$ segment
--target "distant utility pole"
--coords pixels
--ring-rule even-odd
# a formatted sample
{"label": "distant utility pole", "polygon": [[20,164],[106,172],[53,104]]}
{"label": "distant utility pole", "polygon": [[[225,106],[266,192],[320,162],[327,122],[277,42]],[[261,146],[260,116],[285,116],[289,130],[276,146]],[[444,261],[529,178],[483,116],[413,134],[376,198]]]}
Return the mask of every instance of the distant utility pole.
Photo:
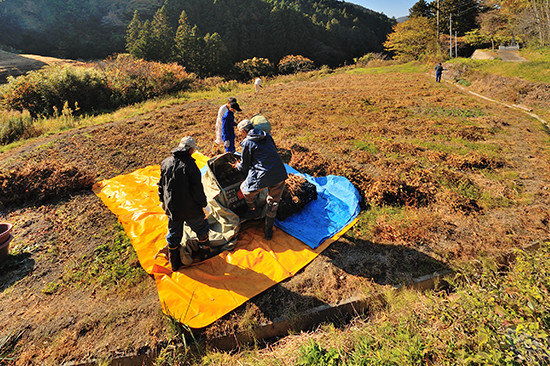
{"label": "distant utility pole", "polygon": [[450,52],[450,58],[452,58],[452,14],[450,14],[449,17],[449,34],[450,38],[449,42]]}
{"label": "distant utility pole", "polygon": [[457,39],[458,39],[457,35],[457,31],[455,29],[455,57],[458,57],[457,48]]}

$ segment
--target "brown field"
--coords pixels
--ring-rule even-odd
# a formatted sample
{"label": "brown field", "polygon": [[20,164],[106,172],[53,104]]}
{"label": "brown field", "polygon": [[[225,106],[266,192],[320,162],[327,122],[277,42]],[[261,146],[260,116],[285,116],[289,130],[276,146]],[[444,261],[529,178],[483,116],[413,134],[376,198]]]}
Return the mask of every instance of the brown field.
{"label": "brown field", "polygon": [[70,64],[74,65],[82,63],[72,60],[62,59],[51,57],[27,54],[16,54],[0,50],[0,84],[5,82],[8,76],[16,77],[24,74],[30,71],[36,70],[46,65],[57,64]]}
{"label": "brown field", "polygon": [[[378,286],[408,283],[413,279],[485,255],[496,255],[550,238],[550,204],[549,135],[539,122],[518,111],[469,96],[448,83],[438,84],[423,73],[391,73],[369,74],[342,72],[320,77],[315,73],[292,80],[267,83],[259,94],[247,93],[236,95],[243,110],[238,121],[261,110],[272,123],[274,140],[291,166],[314,176],[345,175],[359,190],[363,199],[359,222],[343,237],[295,276],[271,288],[200,332],[204,337],[212,337],[246,329],[266,321],[297,314],[320,304],[332,304],[356,294],[373,292]],[[11,179],[23,178],[46,182],[30,202],[23,197],[0,211],[0,220],[14,223],[13,255],[0,266],[0,337],[22,332],[14,349],[18,365],[51,364],[95,358],[108,358],[166,345],[173,335],[167,319],[162,316],[154,281],[144,274],[132,286],[123,282],[104,285],[75,281],[73,274],[87,268],[97,246],[116,240],[116,218],[90,190],[78,191],[71,177],[78,176],[86,187],[88,175],[95,182],[161,162],[183,135],[193,135],[203,152],[210,151],[216,113],[223,100],[201,100],[168,107],[129,119],[40,138],[0,155],[0,175],[13,169]],[[59,173],[57,181],[47,180],[46,166]],[[45,194],[59,186],[66,187],[48,199]],[[67,167],[78,169],[69,176],[62,174]],[[51,284],[61,284],[54,292]]]}

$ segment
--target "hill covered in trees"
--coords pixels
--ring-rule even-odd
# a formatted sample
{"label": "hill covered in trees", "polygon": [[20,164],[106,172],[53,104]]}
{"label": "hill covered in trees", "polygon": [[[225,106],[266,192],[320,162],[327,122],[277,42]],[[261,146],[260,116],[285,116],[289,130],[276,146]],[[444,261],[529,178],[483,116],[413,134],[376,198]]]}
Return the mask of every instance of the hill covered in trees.
{"label": "hill covered in trees", "polygon": [[197,26],[197,31],[204,35],[218,33],[232,63],[252,57],[264,57],[276,62],[287,54],[301,54],[320,64],[337,65],[369,52],[382,51],[382,44],[395,21],[381,14],[353,4],[335,0],[126,0],[85,0],[81,1],[61,0],[35,1],[27,0],[5,0],[0,3],[0,32],[3,36],[2,45],[28,53],[78,59],[102,58],[125,50],[127,28],[137,10],[142,20],[152,20],[158,9],[165,6],[170,26],[175,33],[181,13],[185,11],[189,24]]}

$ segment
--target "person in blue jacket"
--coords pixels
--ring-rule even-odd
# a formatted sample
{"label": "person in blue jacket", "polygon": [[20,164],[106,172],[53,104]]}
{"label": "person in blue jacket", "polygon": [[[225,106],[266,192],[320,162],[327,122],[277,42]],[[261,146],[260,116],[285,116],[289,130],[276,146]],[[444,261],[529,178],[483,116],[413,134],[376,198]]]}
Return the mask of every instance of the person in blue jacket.
{"label": "person in blue jacket", "polygon": [[246,174],[246,178],[242,183],[240,187],[246,201],[249,210],[245,215],[246,218],[256,218],[260,217],[256,203],[256,198],[260,191],[266,188],[268,189],[268,194],[266,200],[267,205],[264,230],[265,239],[271,239],[273,234],[273,226],[279,204],[283,191],[287,174],[282,160],[278,153],[272,136],[264,131],[255,128],[251,121],[247,120],[242,120],[237,127],[239,132],[244,139],[241,143],[242,151],[241,159],[235,165],[236,169]]}
{"label": "person in blue jacket", "polygon": [[436,83],[437,82],[441,82],[442,72],[442,71],[446,69],[444,69],[441,63],[438,63],[435,68]]}
{"label": "person in blue jacket", "polygon": [[229,103],[229,108],[224,114],[222,118],[222,128],[221,137],[224,143],[224,147],[226,152],[235,152],[235,131],[234,129],[236,125],[234,115],[235,111],[241,111],[241,108],[235,100]]}

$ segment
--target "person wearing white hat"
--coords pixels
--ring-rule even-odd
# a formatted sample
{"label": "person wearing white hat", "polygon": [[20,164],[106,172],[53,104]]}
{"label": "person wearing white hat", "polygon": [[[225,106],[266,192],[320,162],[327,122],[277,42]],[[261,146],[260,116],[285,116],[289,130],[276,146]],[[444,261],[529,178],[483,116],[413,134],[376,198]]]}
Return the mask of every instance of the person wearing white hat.
{"label": "person wearing white hat", "polygon": [[[186,266],[192,264],[193,258],[197,256],[200,248],[209,247],[209,225],[203,209],[207,206],[207,200],[203,188],[200,171],[191,155],[198,149],[195,140],[190,136],[184,136],[176,149],[172,150],[172,155],[164,160],[161,165],[161,173],[158,188],[159,199],[162,207],[168,217],[168,233],[166,237],[169,251],[169,260],[172,271],[178,270],[182,265]],[[185,242],[183,256],[180,252],[180,247],[183,236],[183,226],[185,222],[196,234],[199,242],[198,247],[192,248]]]}

